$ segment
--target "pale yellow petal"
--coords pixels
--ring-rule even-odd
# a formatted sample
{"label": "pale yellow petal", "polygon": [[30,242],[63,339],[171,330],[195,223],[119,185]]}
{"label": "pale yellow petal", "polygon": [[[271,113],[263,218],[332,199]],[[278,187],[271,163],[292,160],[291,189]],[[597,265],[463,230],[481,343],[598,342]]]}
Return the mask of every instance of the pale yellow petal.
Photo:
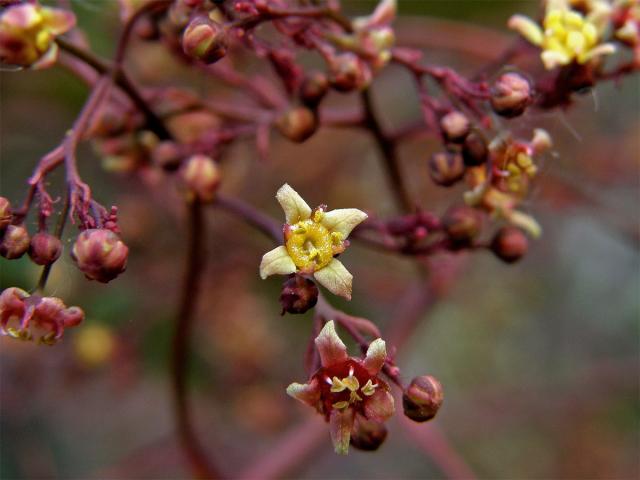
{"label": "pale yellow petal", "polygon": [[319,283],[333,293],[349,300],[351,299],[352,289],[352,281],[353,277],[340,261],[334,258],[328,265],[314,273],[314,276]]}
{"label": "pale yellow petal", "polygon": [[326,212],[322,220],[322,223],[329,231],[341,233],[342,239],[345,239],[357,225],[364,221],[368,216],[363,211],[353,208],[346,209],[337,209]]}
{"label": "pale yellow petal", "polygon": [[276,193],[276,198],[283,209],[285,213],[286,223],[290,224],[290,225],[309,218],[311,213],[311,209],[305,201],[292,187],[285,183]]}
{"label": "pale yellow petal", "polygon": [[365,357],[364,366],[371,375],[377,375],[382,368],[386,360],[386,346],[385,341],[379,338],[370,343]]}
{"label": "pale yellow petal", "polygon": [[260,275],[262,279],[266,279],[269,275],[279,274],[284,275],[296,272],[296,267],[293,261],[288,254],[287,250],[284,246],[280,246],[263,255],[260,267]]}
{"label": "pale yellow petal", "polygon": [[531,43],[538,46],[542,44],[543,40],[543,32],[539,25],[529,18],[522,15],[513,15],[508,22],[508,27],[515,30]]}

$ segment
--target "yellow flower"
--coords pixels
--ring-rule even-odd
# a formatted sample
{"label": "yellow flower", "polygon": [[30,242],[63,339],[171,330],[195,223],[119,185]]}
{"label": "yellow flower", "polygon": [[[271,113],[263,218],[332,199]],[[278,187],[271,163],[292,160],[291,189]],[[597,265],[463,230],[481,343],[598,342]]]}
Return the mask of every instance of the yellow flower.
{"label": "yellow flower", "polygon": [[0,16],[0,61],[5,64],[39,69],[51,66],[57,60],[58,47],[55,41],[56,37],[68,31],[75,26],[76,19],[72,12],[56,8],[45,7],[35,4],[28,3],[11,6],[5,9]]}
{"label": "yellow flower", "polygon": [[355,208],[326,211],[324,205],[312,210],[297,192],[286,183],[277,191],[276,198],[285,212],[286,223],[283,229],[285,244],[268,252],[263,256],[260,266],[260,275],[262,279],[274,274],[286,275],[297,272],[313,276],[318,282],[334,294],[350,299],[352,288],[352,276],[340,261],[333,257],[344,251],[347,245],[345,241],[352,230],[368,217],[365,213]]}
{"label": "yellow flower", "polygon": [[535,22],[529,18],[521,15],[513,15],[508,22],[509,27],[517,31],[531,43],[542,48],[541,58],[545,68],[550,69],[576,62],[580,64],[584,64],[597,57],[615,52],[615,46],[610,43],[602,43],[602,36],[610,17],[610,9],[601,2],[592,2],[593,6],[586,16],[577,11],[571,9],[565,0],[548,0],[542,28]]}

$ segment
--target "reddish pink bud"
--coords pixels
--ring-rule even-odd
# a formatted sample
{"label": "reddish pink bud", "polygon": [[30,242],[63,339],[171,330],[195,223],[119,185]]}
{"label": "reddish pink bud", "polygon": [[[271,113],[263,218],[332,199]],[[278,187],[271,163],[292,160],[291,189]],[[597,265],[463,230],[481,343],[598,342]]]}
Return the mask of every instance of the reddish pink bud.
{"label": "reddish pink bud", "polygon": [[481,226],[481,219],[479,213],[473,208],[465,206],[458,206],[447,211],[443,218],[443,225],[446,232],[449,237],[454,243],[463,245],[468,244],[479,234]]}
{"label": "reddish pink bud", "polygon": [[4,197],[0,197],[0,232],[10,225],[12,217],[11,206],[9,200]]}
{"label": "reddish pink bud", "polygon": [[183,179],[190,192],[196,196],[201,202],[208,202],[212,201],[219,185],[221,176],[219,169],[215,161],[206,155],[197,154],[188,159],[182,172]]}
{"label": "reddish pink bud", "polygon": [[521,115],[532,101],[532,88],[530,83],[527,78],[520,74],[515,72],[510,72],[500,76],[493,86],[492,90],[491,103],[493,110],[498,114],[505,117],[510,118]]}
{"label": "reddish pink bud", "polygon": [[349,92],[353,90],[361,90],[367,87],[371,81],[372,77],[371,71],[367,64],[359,57],[355,54],[350,52],[346,52],[332,58],[329,63],[330,73],[329,82],[334,89],[343,92]]}
{"label": "reddish pink bud", "polygon": [[221,25],[213,21],[206,16],[200,16],[193,19],[184,31],[182,41],[183,52],[188,56],[208,64],[216,62],[225,56],[227,51],[227,42],[225,30]]}
{"label": "reddish pink bud", "polygon": [[325,74],[321,72],[314,72],[305,78],[300,88],[300,94],[299,92],[300,99],[304,104],[311,108],[315,108],[317,106],[327,93],[329,88],[329,82]]}
{"label": "reddish pink bud", "polygon": [[445,137],[449,142],[459,143],[463,141],[470,131],[470,121],[466,115],[458,111],[452,111],[443,116],[440,120],[440,126]]}
{"label": "reddish pink bud", "polygon": [[528,248],[528,240],[526,236],[522,231],[515,227],[503,227],[497,232],[492,241],[491,249],[496,256],[507,263],[512,263],[517,261],[523,257],[527,252]]}
{"label": "reddish pink bud", "polygon": [[476,166],[484,164],[488,157],[488,150],[486,142],[480,134],[476,132],[471,132],[466,137],[462,149],[463,160],[466,166]]}
{"label": "reddish pink bud", "polygon": [[403,395],[403,407],[405,415],[409,418],[417,422],[424,422],[430,420],[435,417],[443,402],[443,390],[441,384],[433,376],[421,376],[413,379],[411,383]]}
{"label": "reddish pink bud", "polygon": [[2,238],[0,241],[0,255],[5,258],[10,259],[16,259],[21,257],[28,250],[30,241],[29,235],[25,227],[21,225],[9,225],[2,234]]}
{"label": "reddish pink bud", "polygon": [[318,124],[316,115],[309,109],[305,107],[294,107],[283,113],[276,122],[276,126],[282,135],[294,142],[300,143],[308,139],[317,130]]}
{"label": "reddish pink bud", "polygon": [[313,281],[297,275],[294,275],[284,282],[280,298],[280,302],[282,306],[282,315],[286,312],[294,314],[300,314],[304,313],[315,306],[318,296],[318,289]]}
{"label": "reddish pink bud", "polygon": [[113,231],[105,229],[89,229],[81,233],[76,240],[72,249],[71,256],[79,268],[88,279],[106,283],[114,279],[126,269],[128,253],[128,248]]}
{"label": "reddish pink bud", "polygon": [[61,241],[55,236],[45,232],[38,232],[32,237],[29,248],[29,256],[33,262],[39,265],[47,265],[55,262],[60,256],[62,249]]}
{"label": "reddish pink bud", "polygon": [[387,435],[387,429],[383,423],[366,419],[363,415],[356,414],[353,429],[351,433],[350,442],[353,447],[365,451],[373,451],[378,449],[386,439]]}
{"label": "reddish pink bud", "polygon": [[461,153],[449,152],[438,152],[433,154],[428,163],[430,176],[434,183],[443,186],[450,186],[462,179],[465,172],[465,165]]}

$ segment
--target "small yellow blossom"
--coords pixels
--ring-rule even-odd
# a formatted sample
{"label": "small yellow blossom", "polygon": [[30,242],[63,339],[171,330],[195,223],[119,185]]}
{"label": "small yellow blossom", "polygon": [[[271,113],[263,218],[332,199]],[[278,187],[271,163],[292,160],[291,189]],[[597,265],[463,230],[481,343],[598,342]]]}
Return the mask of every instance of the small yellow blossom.
{"label": "small yellow blossom", "polygon": [[496,218],[501,218],[514,225],[526,231],[535,238],[541,234],[541,228],[534,218],[516,209],[528,193],[530,181],[535,177],[538,168],[534,162],[534,157],[549,149],[551,145],[551,139],[548,133],[541,129],[536,129],[531,141],[527,142],[517,141],[509,137],[498,137],[489,145],[492,169],[490,177],[485,166],[474,167],[468,168],[466,180],[471,189],[464,194],[464,200],[468,205],[485,210]]}
{"label": "small yellow blossom", "polygon": [[586,15],[570,8],[570,4],[565,0],[548,0],[542,27],[529,18],[521,15],[513,15],[508,22],[509,27],[517,31],[531,43],[542,48],[541,58],[545,68],[550,69],[576,62],[580,64],[584,64],[597,57],[615,52],[615,46],[610,43],[602,43],[602,37],[610,18],[610,9],[605,2],[590,2],[590,9]]}
{"label": "small yellow blossom", "polygon": [[333,257],[344,251],[347,245],[345,240],[354,228],[368,217],[365,213],[355,208],[325,211],[325,205],[312,210],[294,189],[285,183],[278,191],[276,197],[285,213],[286,223],[283,229],[285,244],[268,252],[263,256],[260,266],[260,275],[262,279],[274,274],[286,275],[297,272],[307,275],[313,275],[318,282],[334,294],[350,299],[352,288],[352,276],[340,261]]}
{"label": "small yellow blossom", "polygon": [[36,69],[49,67],[57,60],[58,47],[55,41],[56,37],[68,31],[75,26],[76,19],[72,12],[56,8],[51,8],[29,3],[11,6],[5,9],[0,16],[0,61],[5,64]]}

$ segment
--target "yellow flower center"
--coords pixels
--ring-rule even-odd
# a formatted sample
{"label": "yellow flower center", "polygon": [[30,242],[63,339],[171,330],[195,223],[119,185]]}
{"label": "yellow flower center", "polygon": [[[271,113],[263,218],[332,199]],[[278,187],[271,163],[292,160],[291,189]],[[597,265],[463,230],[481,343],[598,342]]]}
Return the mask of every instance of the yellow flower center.
{"label": "yellow flower center", "polygon": [[341,235],[337,232],[331,232],[321,223],[324,213],[320,210],[316,210],[310,219],[300,221],[291,226],[285,244],[288,252],[296,267],[302,270],[309,270],[313,271],[318,270],[326,266],[332,260],[333,256],[342,245],[342,240]]}
{"label": "yellow flower center", "polygon": [[580,13],[569,10],[564,10],[554,9],[549,11],[545,17],[544,22],[545,35],[544,42],[544,49],[556,52],[566,56],[569,61],[577,57],[580,62],[584,55],[598,43],[598,32],[596,26],[592,23],[586,20]]}
{"label": "yellow flower center", "polygon": [[330,392],[339,393],[349,389],[350,396],[348,401],[343,401],[335,402],[332,406],[337,409],[342,409],[346,408],[351,404],[364,400],[358,393],[358,389],[365,396],[370,396],[374,394],[378,384],[374,384],[370,378],[361,389],[358,379],[353,375],[354,371],[350,368],[349,376],[339,379],[335,375],[331,381],[327,379],[331,384]]}

